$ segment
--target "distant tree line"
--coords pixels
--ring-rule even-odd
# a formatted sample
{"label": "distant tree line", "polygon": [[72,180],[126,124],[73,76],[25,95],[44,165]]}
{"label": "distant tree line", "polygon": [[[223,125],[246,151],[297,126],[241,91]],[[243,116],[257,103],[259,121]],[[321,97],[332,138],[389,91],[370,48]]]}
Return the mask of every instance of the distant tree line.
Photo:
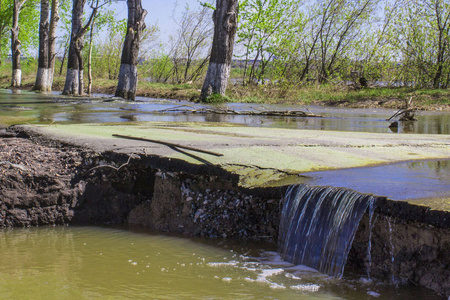
{"label": "distant tree line", "polygon": [[[39,54],[35,90],[50,90],[54,74],[66,74],[64,94],[85,94],[84,79],[88,80],[87,92],[91,91],[92,77],[118,80],[117,96],[134,99],[138,75],[153,81],[177,83],[203,82],[202,99],[213,93],[223,94],[230,76],[243,85],[261,85],[269,84],[290,87],[310,84],[349,83],[362,87],[375,83],[388,86],[402,86],[436,88],[448,88],[450,83],[450,0],[256,0],[217,0],[194,10],[185,5],[181,14],[175,18],[178,28],[170,37],[168,43],[157,45],[158,26],[145,26],[146,13],[139,0],[127,0],[128,16],[127,20],[119,20],[109,5],[113,0],[0,0],[0,66],[9,52],[12,58],[12,86],[20,86],[20,55],[37,48]],[[236,68],[231,68],[232,58],[243,62]],[[86,64],[89,72],[83,72]],[[54,70],[57,63],[61,69]],[[57,60],[58,55],[62,59],[62,63]]]}
{"label": "distant tree line", "polygon": [[238,42],[244,50],[241,56],[248,62],[241,77],[245,84],[264,84],[269,79],[272,83],[297,85],[311,82],[324,83],[344,81],[355,81],[364,86],[371,82],[376,82],[392,86],[402,86],[448,88],[450,81],[450,41],[449,36],[450,0],[334,0],[312,1],[272,0],[248,0],[241,2],[241,12],[238,33]]}

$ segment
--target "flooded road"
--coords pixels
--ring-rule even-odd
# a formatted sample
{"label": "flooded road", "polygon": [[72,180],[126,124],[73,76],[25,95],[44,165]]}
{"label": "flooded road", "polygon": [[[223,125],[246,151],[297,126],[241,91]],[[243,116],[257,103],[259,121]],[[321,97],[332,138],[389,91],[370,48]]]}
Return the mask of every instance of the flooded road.
{"label": "flooded road", "polygon": [[[62,97],[55,94],[45,95],[22,91],[0,90],[0,124],[7,125],[20,123],[41,124],[57,123],[62,124],[105,123],[166,122],[196,122],[229,123],[250,126],[324,130],[352,131],[385,133],[392,132],[386,119],[394,114],[396,110],[380,109],[354,109],[321,107],[315,106],[301,107],[293,105],[268,105],[233,103],[215,106],[211,105],[198,104],[186,101],[140,98],[135,102],[128,102],[107,96],[98,96],[92,100],[88,98],[78,98]],[[417,122],[400,122],[397,132],[402,133],[433,134],[450,134],[450,112],[417,112]],[[247,111],[287,111],[298,110],[311,111],[316,114],[324,116],[322,118],[306,117],[257,116],[208,113],[194,113],[193,110],[200,110],[206,108],[215,110],[226,109],[231,109],[238,112]],[[177,111],[168,112],[169,108]]]}

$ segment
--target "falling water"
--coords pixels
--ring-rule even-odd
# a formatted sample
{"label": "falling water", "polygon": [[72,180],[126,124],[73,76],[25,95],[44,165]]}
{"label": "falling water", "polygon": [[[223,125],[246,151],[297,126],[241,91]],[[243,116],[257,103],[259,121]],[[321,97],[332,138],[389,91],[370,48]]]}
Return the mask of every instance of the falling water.
{"label": "falling water", "polygon": [[390,252],[391,258],[391,283],[395,283],[394,268],[394,260],[395,262],[394,253],[394,245],[392,239],[393,229],[391,223],[391,219],[389,218],[387,218],[387,222],[389,231]]}
{"label": "falling water", "polygon": [[370,275],[371,274],[372,262],[371,250],[372,246],[372,233],[374,225],[373,217],[375,209],[375,201],[370,201],[369,208],[369,239],[367,253],[367,274],[369,279],[371,278]]}
{"label": "falling water", "polygon": [[313,187],[306,185],[291,186],[286,194],[283,204],[281,216],[279,240],[280,255],[287,261],[308,266],[330,275],[340,277],[342,276],[347,257],[360,221],[369,204],[374,201],[374,197],[370,195],[365,195],[354,191],[341,188],[323,187]]}

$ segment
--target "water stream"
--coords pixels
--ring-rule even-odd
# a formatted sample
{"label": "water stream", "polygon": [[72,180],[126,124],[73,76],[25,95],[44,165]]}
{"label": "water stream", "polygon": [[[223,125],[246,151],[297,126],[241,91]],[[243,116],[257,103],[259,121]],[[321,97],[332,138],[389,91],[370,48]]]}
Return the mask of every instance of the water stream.
{"label": "water stream", "polygon": [[280,219],[279,248],[282,258],[295,264],[302,264],[316,269],[332,276],[341,277],[347,260],[347,256],[352,244],[354,236],[364,213],[370,204],[376,200],[373,196],[361,194],[357,192],[341,188],[319,187],[313,187],[306,185],[291,186],[283,201],[283,206]]}

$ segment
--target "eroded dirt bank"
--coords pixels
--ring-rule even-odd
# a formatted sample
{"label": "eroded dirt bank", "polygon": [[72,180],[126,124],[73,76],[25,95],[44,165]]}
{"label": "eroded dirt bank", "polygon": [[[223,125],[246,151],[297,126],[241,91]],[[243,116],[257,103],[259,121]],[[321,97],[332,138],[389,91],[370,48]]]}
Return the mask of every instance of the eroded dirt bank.
{"label": "eroded dirt bank", "polygon": [[[79,148],[47,139],[41,136],[30,136],[25,132],[17,132],[19,137],[0,138],[0,227],[72,224],[121,224],[125,223],[148,227],[160,231],[200,237],[264,240],[272,244],[277,242],[280,204],[286,188],[245,189],[238,186],[238,178],[214,166],[193,165],[180,161],[147,155],[130,155],[111,152],[96,153],[86,148]],[[417,284],[434,290],[442,295],[450,296],[450,216],[449,212],[433,211],[426,208],[381,199],[370,223],[370,215],[366,214],[357,233],[347,266],[364,273],[370,268],[370,275],[390,281]],[[371,250],[368,256],[369,239]]]}
{"label": "eroded dirt bank", "polygon": [[394,284],[410,284],[424,286],[448,297],[450,296],[450,236],[450,216],[448,212],[432,210],[426,207],[420,207],[403,202],[396,202],[380,198],[377,207],[371,216],[368,211],[364,216],[357,231],[349,256],[349,269],[363,270],[373,278],[383,278]]}
{"label": "eroded dirt bank", "polygon": [[76,224],[119,224],[128,223],[149,227],[159,231],[177,233],[190,236],[213,237],[224,237],[275,240],[278,229],[278,210],[279,200],[282,196],[282,189],[244,189],[237,187],[238,178],[215,166],[193,165],[172,159],[156,158],[150,155],[129,155],[110,152],[98,153],[49,140],[37,135],[29,136],[24,132],[18,132],[23,137],[0,138],[0,227]]}

